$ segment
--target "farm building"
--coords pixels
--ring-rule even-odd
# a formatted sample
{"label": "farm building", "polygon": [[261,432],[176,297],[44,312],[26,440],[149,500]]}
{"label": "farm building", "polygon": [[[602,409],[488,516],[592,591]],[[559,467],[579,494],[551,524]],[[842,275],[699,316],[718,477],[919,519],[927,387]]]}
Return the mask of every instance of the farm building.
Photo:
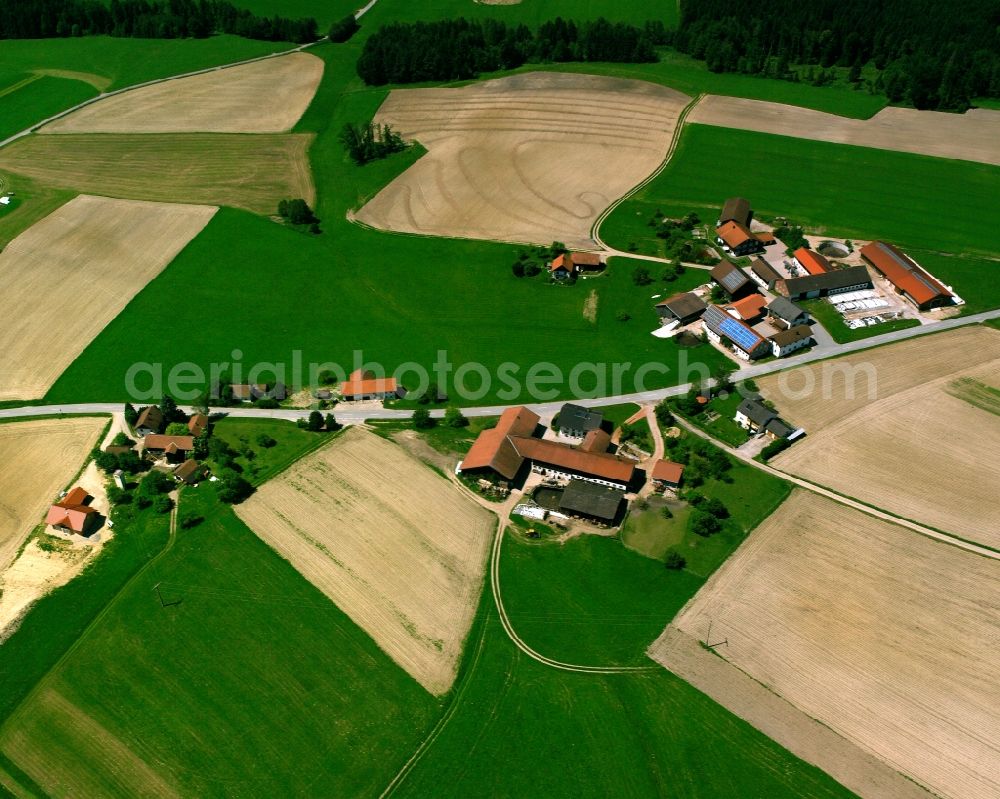
{"label": "farm building", "polygon": [[799,324],[772,335],[769,339],[774,357],[784,357],[808,346],[812,343],[812,329],[808,325]]}
{"label": "farm building", "polygon": [[819,275],[813,275],[779,280],[775,285],[776,292],[791,300],[800,300],[833,295],[846,292],[873,288],[873,283],[867,268],[859,265],[842,269],[838,269]]}
{"label": "farm building", "polygon": [[565,403],[558,414],[558,431],[564,435],[571,437],[582,438],[592,431],[599,429],[603,422],[603,414],[599,411],[595,411],[575,404]]}
{"label": "farm building", "polygon": [[526,463],[530,465],[531,470],[557,480],[580,479],[624,489],[632,482],[635,474],[635,463],[599,451],[603,437],[594,436],[581,447],[573,447],[560,443],[533,437],[540,417],[521,406],[507,409],[501,416],[497,426],[480,434],[459,466],[460,472],[468,474],[492,473],[513,481]]}
{"label": "farm building", "polygon": [[753,360],[769,354],[770,346],[764,337],[759,334],[743,322],[736,319],[717,306],[709,306],[702,318],[702,326],[708,338],[716,343],[728,342],[732,347],[734,353],[743,360]]}
{"label": "farm building", "polygon": [[92,498],[82,487],[76,487],[69,491],[61,500],[50,507],[46,517],[46,523],[63,532],[85,536],[91,535],[99,525],[101,517],[97,510],[88,504]]}
{"label": "farm building", "polygon": [[192,436],[197,437],[203,433],[207,429],[209,421],[207,415],[200,413],[196,413],[192,415],[187,424],[188,430]]}
{"label": "farm building", "polygon": [[760,244],[764,246],[770,246],[776,244],[777,240],[773,231],[767,230],[755,231],[753,234]]}
{"label": "farm building", "polygon": [[698,296],[690,292],[686,292],[672,296],[657,303],[656,308],[657,312],[665,323],[675,321],[681,324],[687,324],[700,318],[706,307],[706,303]]}
{"label": "farm building", "polygon": [[231,388],[233,400],[241,402],[251,402],[258,397],[264,395],[267,390],[266,384],[232,384]]}
{"label": "farm building", "polygon": [[145,451],[154,455],[162,454],[169,462],[178,462],[183,461],[187,453],[194,449],[194,436],[175,436],[156,434],[150,434],[145,437],[143,445]]}
{"label": "farm building", "polygon": [[753,217],[753,213],[749,201],[741,197],[735,197],[726,199],[715,226],[719,227],[728,222],[735,222],[749,228]]}
{"label": "farm building", "polygon": [[373,372],[366,370],[358,369],[351,373],[346,381],[341,384],[340,392],[345,401],[382,400],[401,396],[401,390],[394,377],[384,378],[377,378]]}
{"label": "farm building", "polygon": [[760,287],[769,290],[773,289],[774,284],[782,277],[769,263],[762,258],[758,257],[753,260],[750,267],[751,277]]}
{"label": "farm building", "polygon": [[736,256],[744,256],[760,252],[765,246],[764,242],[745,225],[734,221],[727,221],[716,229],[716,239],[719,244]]}
{"label": "farm building", "polygon": [[185,461],[175,468],[172,473],[175,480],[180,483],[189,484],[197,483],[204,475],[206,470],[204,466],[194,459],[190,459]]}
{"label": "farm building", "polygon": [[592,253],[577,252],[560,254],[549,264],[550,274],[553,279],[560,280],[567,280],[573,278],[579,273],[589,271],[599,271],[604,267],[600,254]]}
{"label": "farm building", "polygon": [[135,426],[136,433],[140,436],[145,436],[152,433],[156,433],[164,427],[164,422],[163,415],[158,406],[153,405],[143,408],[139,413]]}
{"label": "farm building", "polygon": [[754,284],[741,269],[729,262],[723,261],[713,268],[710,273],[712,280],[722,288],[732,300],[738,299],[756,292]]}
{"label": "farm building", "polygon": [[598,428],[590,431],[586,434],[582,443],[577,446],[579,450],[585,452],[606,453],[611,443],[611,435],[603,429]]}
{"label": "farm building", "polygon": [[779,296],[767,306],[767,315],[770,322],[784,329],[807,323],[809,318],[807,312],[786,298]]}
{"label": "farm building", "polygon": [[801,247],[793,252],[793,257],[797,264],[806,272],[810,275],[820,275],[832,271],[833,267],[825,257],[818,253],[805,247]]}
{"label": "farm building", "polygon": [[759,399],[745,398],[741,402],[737,409],[734,419],[739,425],[754,435],[763,433],[772,438],[789,438],[795,432],[779,418],[778,414],[763,404]]}
{"label": "farm building", "polygon": [[560,501],[560,510],[567,515],[581,517],[605,524],[613,525],[619,521],[624,503],[624,492],[620,489],[608,487],[584,480],[573,479],[567,484]]}
{"label": "farm building", "polygon": [[661,459],[656,461],[649,475],[650,478],[657,487],[675,489],[679,488],[682,478],[684,470],[684,465],[668,460]]}
{"label": "farm building", "polygon": [[766,299],[762,296],[758,294],[751,294],[744,298],[722,307],[725,311],[735,318],[745,322],[754,322],[760,320],[763,316],[766,303]]}
{"label": "farm building", "polygon": [[910,258],[893,245],[880,241],[874,241],[861,248],[860,254],[864,261],[885,277],[894,286],[895,290],[919,310],[926,310],[953,304],[955,298],[950,291],[926,272]]}

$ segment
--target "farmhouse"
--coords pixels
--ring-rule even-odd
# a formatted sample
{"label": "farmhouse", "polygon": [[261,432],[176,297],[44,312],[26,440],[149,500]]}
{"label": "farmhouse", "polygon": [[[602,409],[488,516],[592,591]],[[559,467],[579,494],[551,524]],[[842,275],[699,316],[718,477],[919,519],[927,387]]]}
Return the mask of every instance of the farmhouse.
{"label": "farmhouse", "polygon": [[801,308],[786,298],[779,296],[767,306],[767,315],[770,322],[778,327],[785,329],[807,323],[809,318],[807,313]]}
{"label": "farmhouse", "polygon": [[700,318],[706,307],[706,303],[698,296],[690,292],[686,292],[672,296],[657,303],[656,308],[657,312],[665,323],[675,321],[681,324],[687,324]]}
{"label": "farmhouse", "polygon": [[806,272],[810,275],[820,275],[832,271],[833,267],[825,257],[818,253],[805,247],[801,247],[793,252],[793,257],[797,264]]}
{"label": "farmhouse", "polygon": [[861,248],[860,254],[864,261],[885,277],[894,287],[897,293],[901,295],[919,310],[927,310],[953,304],[955,298],[949,290],[932,277],[910,258],[893,245],[880,241],[874,241]]}
{"label": "farmhouse", "polygon": [[800,324],[774,334],[769,339],[775,357],[783,357],[791,353],[809,346],[812,341],[812,330],[808,325]]}
{"label": "farmhouse", "polygon": [[341,384],[340,392],[344,400],[349,401],[372,400],[382,400],[401,396],[399,387],[394,377],[384,378],[377,378],[372,371],[358,369],[350,374],[347,381]]}
{"label": "farmhouse", "polygon": [[717,227],[721,227],[724,223],[732,221],[748,227],[750,226],[752,220],[753,214],[749,201],[741,197],[729,198],[725,201],[716,224]]}
{"label": "farmhouse", "polygon": [[624,499],[624,492],[620,489],[608,487],[584,480],[571,479],[563,492],[560,504],[560,510],[568,515],[580,517],[610,525],[616,523],[620,517]]}
{"label": "farmhouse", "polygon": [[136,433],[140,436],[145,436],[163,429],[164,423],[163,415],[158,406],[147,406],[141,410],[137,419],[135,426]]}
{"label": "farmhouse", "polygon": [[763,337],[743,322],[736,319],[717,306],[709,306],[702,318],[702,326],[709,339],[716,343],[728,342],[731,346],[735,355],[744,360],[751,360],[762,357],[770,352],[770,345]]}
{"label": "farmhouse", "polygon": [[737,256],[743,256],[760,252],[764,246],[764,242],[745,225],[734,221],[724,223],[716,229],[717,242]]}
{"label": "farmhouse", "polygon": [[763,315],[766,303],[766,299],[762,296],[758,294],[752,294],[742,299],[729,304],[723,307],[725,311],[735,318],[747,322],[751,322],[758,321]]}
{"label": "farmhouse", "polygon": [[778,280],[774,289],[780,294],[792,300],[800,300],[833,295],[846,292],[873,288],[873,283],[867,268],[862,265],[838,269],[818,275],[811,275],[795,278]]}
{"label": "farmhouse", "polygon": [[712,269],[710,273],[712,280],[720,286],[732,300],[739,299],[756,291],[754,284],[743,271],[728,261],[723,261]]}
{"label": "farmhouse", "polygon": [[603,422],[603,414],[599,411],[594,411],[578,405],[568,403],[563,405],[558,415],[558,430],[564,435],[571,437],[582,438],[592,431],[598,430]]}
{"label": "farmhouse", "polygon": [[751,278],[762,288],[769,290],[773,289],[775,283],[781,279],[781,275],[766,261],[762,258],[758,257],[751,262]]}
{"label": "farmhouse", "polygon": [[256,398],[264,395],[267,390],[266,384],[232,384],[231,388],[233,400],[241,402],[251,402]]}
{"label": "farmhouse", "polygon": [[560,254],[549,264],[550,274],[553,279],[560,280],[571,279],[581,272],[592,271],[600,271],[604,266],[600,255],[595,253],[577,252]]}
{"label": "farmhouse", "polygon": [[143,444],[145,452],[157,455],[162,453],[169,462],[178,462],[183,461],[187,453],[194,449],[194,436],[175,436],[156,434],[150,434],[145,437]]}
{"label": "farmhouse", "polygon": [[199,413],[195,413],[190,418],[187,425],[189,431],[192,436],[197,437],[203,433],[207,429],[209,420],[205,414]]}
{"label": "farmhouse", "polygon": [[85,536],[91,535],[99,524],[101,517],[97,510],[88,504],[92,498],[82,487],[75,487],[62,499],[50,507],[46,517],[46,523],[63,532]]}
{"label": "farmhouse", "polygon": [[741,402],[737,409],[734,419],[739,425],[754,435],[764,433],[773,438],[790,438],[795,431],[782,421],[774,411],[764,405],[759,399],[745,398]]}
{"label": "farmhouse", "polygon": [[655,486],[659,488],[668,488],[675,489],[679,488],[682,478],[684,470],[684,465],[668,460],[661,459],[656,461],[649,475]]}
{"label": "farmhouse", "polygon": [[627,488],[635,476],[635,463],[599,451],[601,443],[606,449],[608,441],[602,436],[590,436],[581,447],[576,448],[557,442],[535,438],[534,434],[539,421],[538,415],[521,406],[506,409],[496,427],[481,432],[458,468],[463,474],[494,473],[507,480],[514,480],[527,462],[533,471],[558,480],[580,479],[623,489]]}
{"label": "farmhouse", "polygon": [[205,475],[205,467],[193,458],[185,461],[175,468],[172,473],[175,480],[180,483],[187,484],[195,484]]}

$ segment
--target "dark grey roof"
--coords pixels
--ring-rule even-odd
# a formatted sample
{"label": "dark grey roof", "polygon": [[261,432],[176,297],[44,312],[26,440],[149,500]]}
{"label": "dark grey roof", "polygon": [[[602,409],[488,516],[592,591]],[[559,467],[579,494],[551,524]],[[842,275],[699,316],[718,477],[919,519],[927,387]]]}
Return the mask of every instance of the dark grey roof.
{"label": "dark grey roof", "polygon": [[751,270],[765,282],[769,284],[776,280],[781,279],[781,274],[776,271],[769,263],[762,258],[759,257],[754,259],[751,265]]}
{"label": "dark grey roof", "polygon": [[748,398],[743,399],[738,407],[738,411],[755,423],[757,425],[763,427],[773,420],[778,418],[776,413],[765,406],[758,399]]}
{"label": "dark grey roof", "polygon": [[871,278],[866,267],[862,266],[855,266],[844,269],[840,269],[817,275],[810,275],[786,280],[786,287],[789,294],[795,296],[815,291],[826,291],[842,289],[857,285],[871,284]]}
{"label": "dark grey roof", "polygon": [[781,420],[777,418],[770,420],[765,426],[765,429],[770,433],[778,438],[786,438],[794,431],[791,427]]}
{"label": "dark grey roof", "polygon": [[740,197],[733,197],[726,200],[723,206],[719,219],[720,224],[730,220],[738,222],[744,225],[749,225],[751,213],[750,203],[747,199]]}
{"label": "dark grey roof", "polygon": [[560,428],[588,431],[600,428],[603,421],[603,412],[568,403],[562,406],[558,416],[558,423]]}
{"label": "dark grey roof", "polygon": [[593,517],[610,521],[615,519],[617,515],[625,494],[622,490],[608,487],[587,481],[574,479],[570,481],[563,493],[559,508],[565,512],[582,513]]}
{"label": "dark grey roof", "polygon": [[723,287],[730,295],[734,294],[741,290],[746,284],[751,283],[750,278],[740,269],[728,261],[723,261],[712,269],[710,274],[713,280]]}
{"label": "dark grey roof", "polygon": [[764,341],[763,337],[751,328],[716,306],[709,306],[702,317],[703,323],[715,334],[725,338],[738,346],[747,353],[751,353]]}
{"label": "dark grey roof", "polygon": [[782,347],[795,343],[801,340],[810,338],[812,335],[812,330],[810,326],[801,324],[775,334],[769,340]]}
{"label": "dark grey roof", "polygon": [[805,314],[804,310],[786,298],[782,297],[778,297],[767,306],[768,313],[790,324]]}
{"label": "dark grey roof", "polygon": [[679,319],[687,318],[702,313],[707,306],[705,302],[695,294],[689,292],[679,294],[657,303],[657,307],[665,308],[669,311],[671,315]]}

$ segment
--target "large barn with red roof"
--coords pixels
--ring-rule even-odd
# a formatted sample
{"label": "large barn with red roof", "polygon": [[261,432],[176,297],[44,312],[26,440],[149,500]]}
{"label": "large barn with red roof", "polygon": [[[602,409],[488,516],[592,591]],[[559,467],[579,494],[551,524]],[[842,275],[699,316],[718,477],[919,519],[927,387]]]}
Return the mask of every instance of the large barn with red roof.
{"label": "large barn with red roof", "polygon": [[949,290],[925,271],[909,257],[893,245],[880,241],[873,241],[860,249],[861,257],[892,284],[897,292],[920,310],[927,310],[954,304],[956,298]]}

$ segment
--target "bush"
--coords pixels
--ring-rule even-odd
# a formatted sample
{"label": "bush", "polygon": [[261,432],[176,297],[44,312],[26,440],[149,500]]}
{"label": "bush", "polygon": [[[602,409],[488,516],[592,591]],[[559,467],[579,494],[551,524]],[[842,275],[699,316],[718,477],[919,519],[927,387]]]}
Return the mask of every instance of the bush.
{"label": "bush", "polygon": [[190,529],[200,524],[204,521],[204,517],[198,514],[190,512],[181,514],[179,520],[179,524],[182,529]]}
{"label": "bush", "polygon": [[279,201],[277,210],[280,217],[293,226],[311,226],[319,222],[312,209],[304,199],[298,198],[290,200],[283,200]]}
{"label": "bush", "polygon": [[517,261],[512,264],[512,272],[515,277],[519,278],[523,278],[525,275],[525,264],[521,261]]}
{"label": "bush", "polygon": [[686,558],[674,549],[670,549],[666,554],[664,564],[666,569],[671,570],[683,570],[686,566]]}
{"label": "bush", "polygon": [[253,486],[239,474],[232,470],[225,470],[219,477],[217,493],[220,501],[230,504],[237,504],[248,498],[254,491]]}
{"label": "bush", "polygon": [[263,409],[275,409],[280,407],[280,403],[274,398],[265,396],[256,399],[254,403],[255,407]]}
{"label": "bush", "polygon": [[153,509],[156,513],[163,514],[171,512],[174,506],[173,500],[167,494],[160,494],[153,499],[152,502]]}
{"label": "bush", "polygon": [[661,517],[666,520],[672,519],[674,516],[669,506],[664,506],[660,512]]}
{"label": "bush", "polygon": [[644,267],[636,267],[632,273],[632,279],[636,286],[645,286],[651,284],[653,281],[648,268]]}
{"label": "bush", "polygon": [[387,124],[378,124],[371,121],[364,125],[358,125],[351,123],[346,123],[341,132],[340,139],[351,158],[357,165],[361,166],[371,161],[384,158],[391,154],[404,150],[406,145],[402,137]]}
{"label": "bush", "polygon": [[469,420],[464,416],[459,408],[452,406],[446,409],[444,417],[444,422],[445,426],[453,428],[461,428],[469,425]]}
{"label": "bush", "polygon": [[660,425],[665,426],[674,426],[675,420],[667,400],[663,400],[655,407],[655,415]]}
{"label": "bush", "polygon": [[416,409],[412,416],[412,423],[416,429],[428,429],[434,427],[434,421],[431,417],[429,411],[425,409]]}
{"label": "bush", "polygon": [[166,427],[165,434],[172,436],[186,436],[190,432],[186,424],[179,422],[172,422]]}
{"label": "bush", "polygon": [[138,412],[134,406],[130,403],[126,403],[124,407],[124,417],[129,426],[133,426],[138,418]]}
{"label": "bush", "polygon": [[539,274],[541,270],[540,266],[534,261],[527,261],[524,265],[524,275],[528,277],[533,277]]}
{"label": "bush", "polygon": [[307,428],[309,431],[316,432],[320,431],[323,427],[324,423],[324,417],[319,411],[315,410],[308,415]]}
{"label": "bush", "polygon": [[257,435],[255,440],[257,445],[264,448],[269,448],[274,447],[277,443],[275,439],[266,433],[261,433]]}
{"label": "bush", "polygon": [[328,432],[335,432],[341,429],[343,426],[336,421],[334,414],[328,412],[325,417],[325,427]]}
{"label": "bush", "polygon": [[720,531],[722,526],[718,519],[705,511],[696,508],[689,518],[689,530],[693,533],[703,537],[708,537]]}
{"label": "bush", "polygon": [[353,14],[350,14],[333,23],[327,36],[332,43],[342,43],[347,41],[360,29],[360,25]]}
{"label": "bush", "polygon": [[776,439],[765,446],[761,452],[761,458],[766,461],[788,448],[792,443],[787,439]]}
{"label": "bush", "polygon": [[123,432],[118,432],[111,442],[112,446],[126,446],[131,447],[136,443]]}
{"label": "bush", "polygon": [[620,322],[626,322],[630,320],[632,316],[628,312],[624,311],[619,311],[616,315],[616,320]]}

